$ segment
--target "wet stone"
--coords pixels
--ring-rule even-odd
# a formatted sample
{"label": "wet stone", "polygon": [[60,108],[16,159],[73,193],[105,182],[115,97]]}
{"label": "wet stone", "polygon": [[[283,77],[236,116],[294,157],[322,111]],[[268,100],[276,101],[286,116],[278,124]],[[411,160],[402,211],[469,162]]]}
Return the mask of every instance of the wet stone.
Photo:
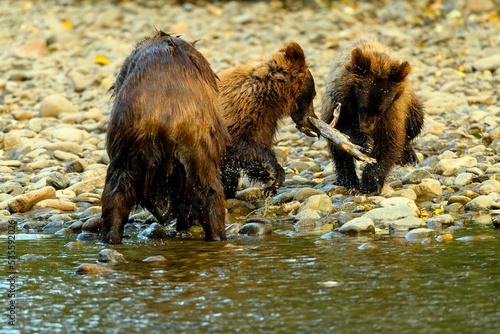
{"label": "wet stone", "polygon": [[389,226],[392,230],[399,231],[408,231],[413,229],[426,227],[426,223],[421,219],[417,217],[406,217],[408,218],[399,219],[394,221],[389,224]]}
{"label": "wet stone", "polygon": [[266,198],[265,197],[264,193],[261,189],[257,188],[248,188],[241,191],[236,194],[236,199],[247,202],[252,202]]}
{"label": "wet stone", "polygon": [[65,223],[60,221],[58,222],[51,222],[44,226],[42,229],[45,233],[54,233],[61,229]]}
{"label": "wet stone", "polygon": [[254,223],[249,223],[242,226],[238,233],[240,234],[247,235],[262,235],[269,234],[273,232],[272,226],[268,224]]}
{"label": "wet stone", "polygon": [[103,223],[101,218],[100,215],[98,216],[89,218],[81,225],[81,229],[82,231],[91,232],[97,232],[101,230]]}
{"label": "wet stone", "polygon": [[315,195],[320,195],[325,193],[321,191],[313,188],[307,187],[299,189],[296,193],[293,199],[299,201],[299,202],[303,202],[308,198]]}
{"label": "wet stone", "polygon": [[316,210],[310,209],[306,209],[301,211],[295,216],[295,220],[310,219],[320,219],[321,217]]}
{"label": "wet stone", "polygon": [[444,215],[437,215],[429,218],[424,222],[426,223],[428,228],[435,229],[440,229],[449,227],[454,225],[454,219],[451,215],[447,214],[442,214]]}
{"label": "wet stone", "polygon": [[427,179],[433,177],[431,173],[427,170],[423,169],[416,169],[406,174],[402,179],[402,183],[405,184],[417,184],[421,183],[423,179]]}
{"label": "wet stone", "polygon": [[77,268],[75,272],[78,274],[93,274],[110,273],[114,272],[114,271],[108,268],[95,264],[82,264]]}
{"label": "wet stone", "polygon": [[104,249],[99,252],[98,258],[98,262],[105,263],[122,263],[127,262],[123,254],[122,254],[115,250],[111,249]]}
{"label": "wet stone", "polygon": [[368,242],[369,243],[364,243],[357,248],[360,250],[374,250],[379,248],[379,246],[377,244]]}
{"label": "wet stone", "polygon": [[50,174],[49,174],[46,180],[46,182],[47,186],[51,186],[57,190],[58,189],[64,189],[68,187],[69,185],[69,180],[62,174],[58,172],[54,172]]}
{"label": "wet stone", "polygon": [[313,231],[322,226],[323,226],[323,222],[319,220],[312,219],[306,218],[307,219],[302,219],[298,221],[298,222],[294,224],[295,230],[298,232],[308,232]]}
{"label": "wet stone", "polygon": [[156,256],[152,256],[148,257],[141,262],[153,263],[166,262],[167,260],[164,256],[158,255]]}
{"label": "wet stone", "polygon": [[409,231],[405,236],[406,240],[411,241],[420,241],[426,238],[431,237],[436,233],[433,229],[425,228],[419,228]]}
{"label": "wet stone", "polygon": [[153,223],[147,228],[141,232],[140,232],[139,236],[144,238],[153,239],[167,239],[169,235],[168,232],[165,227],[164,227],[157,223]]}

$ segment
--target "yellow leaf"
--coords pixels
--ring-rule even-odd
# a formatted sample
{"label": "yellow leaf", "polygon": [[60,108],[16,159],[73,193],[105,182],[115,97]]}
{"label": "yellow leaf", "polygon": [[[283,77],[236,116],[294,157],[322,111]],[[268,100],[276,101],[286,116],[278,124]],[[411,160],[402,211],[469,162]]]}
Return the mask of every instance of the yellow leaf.
{"label": "yellow leaf", "polygon": [[225,31],[225,36],[227,37],[231,37],[232,35],[232,31],[228,30],[229,31]]}
{"label": "yellow leaf", "polygon": [[322,178],[316,178],[312,180],[315,181],[313,182],[320,183],[324,181],[324,179]]}
{"label": "yellow leaf", "polygon": [[103,80],[102,78],[101,85],[103,86],[110,87],[110,86],[113,82],[112,80],[108,78],[104,78]]}
{"label": "yellow leaf", "polygon": [[442,207],[439,209],[437,209],[432,212],[436,215],[440,215],[444,214],[444,210]]}
{"label": "yellow leaf", "polygon": [[495,14],[492,14],[492,16],[491,14],[487,20],[489,22],[495,22],[499,20],[499,16]]}
{"label": "yellow leaf", "polygon": [[207,3],[207,9],[212,15],[216,16],[220,16],[222,13],[222,9],[213,5],[209,3],[208,5]]}
{"label": "yellow leaf", "polygon": [[110,63],[110,60],[104,56],[102,55],[96,55],[94,59],[94,63],[101,65],[106,65]]}
{"label": "yellow leaf", "polygon": [[432,216],[432,214],[426,210],[422,210],[420,216],[421,219],[425,221],[426,220]]}
{"label": "yellow leaf", "polygon": [[71,29],[72,27],[72,23],[70,21],[66,20],[63,22],[63,26],[68,29]]}
{"label": "yellow leaf", "polygon": [[290,151],[288,149],[284,149],[284,153],[287,155],[289,155]]}
{"label": "yellow leaf", "polygon": [[27,2],[23,5],[23,9],[25,10],[28,10],[32,8],[32,2]]}
{"label": "yellow leaf", "polygon": [[370,211],[370,210],[374,209],[374,207],[369,205],[364,204],[363,207],[364,207],[366,211]]}

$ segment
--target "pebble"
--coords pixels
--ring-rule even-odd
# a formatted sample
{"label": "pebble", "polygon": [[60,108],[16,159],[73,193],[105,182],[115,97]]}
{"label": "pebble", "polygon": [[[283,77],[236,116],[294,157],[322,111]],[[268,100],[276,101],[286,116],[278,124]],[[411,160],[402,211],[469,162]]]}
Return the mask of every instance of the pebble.
{"label": "pebble", "polygon": [[273,231],[272,226],[268,224],[256,223],[247,223],[240,228],[238,232],[239,234],[248,235],[260,235],[271,234]]}
{"label": "pebble", "polygon": [[105,273],[103,274],[115,272],[113,270],[96,264],[90,264],[86,263],[88,264],[83,264],[78,267],[75,272],[78,274],[100,274]]}
{"label": "pebble", "polygon": [[158,255],[156,256],[151,256],[146,258],[141,262],[153,263],[166,262],[167,260],[164,256]]}
{"label": "pebble", "polygon": [[304,202],[304,201],[312,196],[324,194],[325,193],[320,190],[314,189],[315,188],[306,187],[304,188],[302,188],[297,191],[294,196],[293,199],[298,201],[300,202]]}
{"label": "pebble", "polygon": [[364,217],[355,218],[349,221],[343,225],[338,229],[338,232],[346,234],[354,234],[366,232],[367,233],[374,233],[375,231],[375,226],[373,220],[369,218],[367,218],[363,216]]}
{"label": "pebble", "polygon": [[382,224],[388,223],[400,219],[410,217],[416,217],[417,215],[412,207],[406,204],[399,204],[397,205],[383,208],[379,208],[373,209],[364,214],[362,217],[371,219],[374,222],[375,226]]}
{"label": "pebble", "polygon": [[477,241],[492,240],[497,239],[493,236],[489,235],[478,235],[474,236],[467,236],[455,239],[458,241]]}
{"label": "pebble", "polygon": [[124,255],[117,251],[112,249],[104,249],[99,252],[98,258],[98,262],[105,263],[125,263],[127,262],[124,256]]}
{"label": "pebble", "polygon": [[45,199],[54,199],[56,196],[56,190],[52,187],[47,186],[41,189],[32,191],[25,194],[19,195],[13,198],[9,203],[9,209],[14,212],[25,212],[29,210],[37,203]]}
{"label": "pebble", "polygon": [[425,222],[421,219],[417,217],[406,217],[408,218],[404,218],[393,221],[389,224],[390,229],[394,230],[395,231],[408,231],[413,229],[422,228],[427,226]]}
{"label": "pebble", "polygon": [[409,241],[420,241],[424,239],[434,235],[435,233],[436,232],[432,229],[426,228],[418,228],[410,231],[405,235],[405,239]]}
{"label": "pebble", "polygon": [[248,188],[238,192],[236,195],[236,199],[247,202],[253,202],[259,200],[261,200],[265,198],[264,192],[260,189],[258,188]]}
{"label": "pebble", "polygon": [[438,230],[440,229],[449,227],[454,225],[454,219],[451,215],[447,214],[442,214],[444,215],[436,215],[427,219],[425,222],[428,228]]}
{"label": "pebble", "polygon": [[320,219],[321,217],[319,213],[315,210],[311,209],[305,209],[301,211],[297,213],[297,214],[294,218],[295,220],[310,219]]}
{"label": "pebble", "polygon": [[320,194],[322,195],[315,195],[308,197],[300,207],[299,209],[299,213],[302,211],[309,209],[331,213],[333,210],[332,205],[332,201],[329,196],[325,194]]}
{"label": "pebble", "polygon": [[45,98],[40,104],[39,117],[53,117],[57,118],[61,113],[77,113],[78,109],[69,101],[65,97],[55,94],[57,95],[52,95]]}
{"label": "pebble", "polygon": [[360,250],[374,250],[379,248],[379,246],[377,244],[373,243],[364,243],[357,248]]}
{"label": "pebble", "polygon": [[153,223],[147,228],[141,232],[139,234],[140,237],[150,239],[167,239],[168,237],[168,233],[165,227],[164,227],[157,223]]}

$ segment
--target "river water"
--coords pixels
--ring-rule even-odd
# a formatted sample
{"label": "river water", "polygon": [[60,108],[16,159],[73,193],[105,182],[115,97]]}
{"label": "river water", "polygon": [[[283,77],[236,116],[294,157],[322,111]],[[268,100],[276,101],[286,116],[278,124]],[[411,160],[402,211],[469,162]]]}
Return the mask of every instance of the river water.
{"label": "river water", "polygon": [[[293,238],[278,234],[262,237],[237,237],[224,242],[207,242],[196,239],[175,239],[156,242],[131,239],[113,248],[125,255],[129,263],[108,266],[115,272],[103,275],[77,275],[74,270],[82,263],[96,263],[97,255],[104,245],[92,243],[73,248],[64,247],[75,238],[51,235],[46,238],[26,240],[20,234],[17,239],[16,326],[14,331],[4,318],[0,332],[11,333],[235,333],[500,333],[500,262],[498,241],[500,232],[489,227],[475,227],[458,231],[454,238],[474,234],[493,235],[497,239],[477,241],[423,244],[390,237],[369,238],[359,237],[346,237],[325,241],[316,236]],[[161,263],[143,263],[142,259],[153,255],[162,255],[168,260]],[[379,249],[361,251],[358,246],[367,241],[377,244]],[[8,285],[2,278],[2,291]]]}

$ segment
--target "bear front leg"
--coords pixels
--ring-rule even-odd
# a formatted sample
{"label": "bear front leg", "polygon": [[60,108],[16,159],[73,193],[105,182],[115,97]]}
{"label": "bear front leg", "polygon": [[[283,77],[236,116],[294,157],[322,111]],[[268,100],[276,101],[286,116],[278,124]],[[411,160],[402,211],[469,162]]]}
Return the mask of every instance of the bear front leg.
{"label": "bear front leg", "polygon": [[254,149],[257,151],[256,158],[251,161],[247,161],[245,169],[250,180],[257,181],[269,185],[263,190],[266,197],[277,195],[279,189],[285,180],[285,173],[280,164],[279,164],[273,151],[266,147],[258,145]]}
{"label": "bear front leg", "polygon": [[136,200],[135,190],[131,186],[126,172],[114,171],[111,164],[108,169],[106,182],[101,199],[102,205],[102,216],[103,226],[101,232],[101,242],[108,244],[121,244],[124,231],[124,226],[127,222],[130,211]]}
{"label": "bear front leg", "polygon": [[332,154],[336,169],[336,179],[333,183],[336,185],[346,187],[350,193],[355,193],[359,188],[359,181],[358,177],[356,173],[356,168],[354,158],[350,155],[344,151],[339,149],[332,145],[329,145]]}
{"label": "bear front leg", "polygon": [[404,138],[390,138],[386,136],[382,136],[376,139],[376,144],[371,156],[377,161],[376,163],[368,164],[367,163],[362,173],[360,190],[362,194],[371,195],[376,195],[380,194],[387,176],[396,162],[400,159],[403,149],[402,145],[404,145]]}

